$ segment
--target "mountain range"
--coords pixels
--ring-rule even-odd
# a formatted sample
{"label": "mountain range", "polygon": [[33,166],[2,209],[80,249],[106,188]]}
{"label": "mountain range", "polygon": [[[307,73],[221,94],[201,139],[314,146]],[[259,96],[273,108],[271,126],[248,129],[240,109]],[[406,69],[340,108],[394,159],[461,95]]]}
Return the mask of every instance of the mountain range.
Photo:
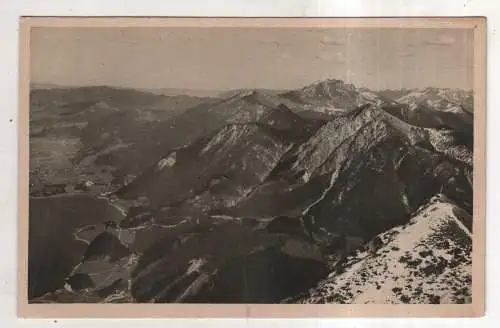
{"label": "mountain range", "polygon": [[[35,89],[31,94],[30,143],[30,195],[35,205],[30,211],[30,247],[30,275],[29,293],[31,302],[135,302],[248,303],[462,303],[470,302],[473,177],[473,94],[469,91],[429,88],[421,90],[371,91],[332,78],[295,90],[237,90],[207,98],[184,95],[170,95],[104,87]],[[65,238],[46,241],[54,236],[38,231],[48,219]],[[70,219],[87,200],[90,213],[71,223]],[[60,262],[57,273],[52,267]]]}

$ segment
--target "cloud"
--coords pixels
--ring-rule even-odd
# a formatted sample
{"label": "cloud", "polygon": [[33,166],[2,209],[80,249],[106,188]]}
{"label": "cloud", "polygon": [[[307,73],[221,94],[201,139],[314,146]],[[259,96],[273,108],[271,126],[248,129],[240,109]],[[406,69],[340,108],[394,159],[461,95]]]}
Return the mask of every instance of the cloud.
{"label": "cloud", "polygon": [[339,40],[329,36],[324,36],[320,41],[321,44],[326,45],[330,45],[334,46],[339,45],[345,45],[345,43],[343,40]]}
{"label": "cloud", "polygon": [[424,45],[433,46],[448,46],[453,44],[457,41],[455,39],[449,36],[443,35],[440,36],[434,39],[430,40],[424,42]]}

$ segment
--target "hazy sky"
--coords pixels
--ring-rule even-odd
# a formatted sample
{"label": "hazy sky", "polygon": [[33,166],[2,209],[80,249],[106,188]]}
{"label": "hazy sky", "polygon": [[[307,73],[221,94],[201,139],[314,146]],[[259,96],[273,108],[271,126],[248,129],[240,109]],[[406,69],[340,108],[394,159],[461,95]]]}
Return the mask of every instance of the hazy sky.
{"label": "hazy sky", "polygon": [[45,28],[34,28],[31,37],[31,81],[35,83],[51,83],[61,85],[107,85],[142,88],[221,89],[254,88],[286,89],[297,88],[322,79],[334,78],[374,89],[427,87],[472,88],[473,78],[473,29],[395,29],[351,28],[347,29],[245,28],[189,28],[181,27],[149,28]]}

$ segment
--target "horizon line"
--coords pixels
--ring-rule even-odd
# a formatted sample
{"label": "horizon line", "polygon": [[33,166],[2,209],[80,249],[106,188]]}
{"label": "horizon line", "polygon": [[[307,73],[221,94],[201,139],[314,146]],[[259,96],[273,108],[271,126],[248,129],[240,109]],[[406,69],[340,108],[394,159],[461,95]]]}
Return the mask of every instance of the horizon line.
{"label": "horizon line", "polygon": [[416,87],[412,88],[408,87],[396,88],[374,88],[360,85],[353,83],[346,82],[340,79],[332,78],[325,78],[294,88],[283,88],[255,87],[242,87],[213,89],[193,88],[179,87],[161,87],[153,88],[128,86],[109,84],[104,83],[100,84],[59,84],[51,82],[47,82],[29,81],[30,89],[34,85],[48,85],[53,86],[53,89],[69,89],[97,87],[107,87],[117,89],[124,89],[148,92],[167,90],[178,91],[182,90],[204,92],[227,92],[241,90],[259,90],[280,91],[284,92],[288,91],[297,90],[316,84],[330,80],[335,80],[343,82],[346,85],[352,85],[358,89],[367,89],[371,91],[391,91],[414,90],[424,90],[430,88],[440,89],[461,90],[470,92],[474,92],[473,88],[445,87],[435,86],[430,85],[422,87]]}

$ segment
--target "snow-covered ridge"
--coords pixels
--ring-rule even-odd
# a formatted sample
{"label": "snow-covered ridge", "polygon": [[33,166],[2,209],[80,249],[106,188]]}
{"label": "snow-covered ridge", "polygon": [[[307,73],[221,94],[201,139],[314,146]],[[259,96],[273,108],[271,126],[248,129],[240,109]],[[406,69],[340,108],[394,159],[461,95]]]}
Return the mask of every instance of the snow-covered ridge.
{"label": "snow-covered ridge", "polygon": [[374,303],[379,304],[416,303],[420,304],[431,303],[471,303],[471,251],[472,243],[470,233],[463,223],[473,219],[467,214],[440,194],[431,199],[427,206],[423,208],[406,224],[392,229],[379,235],[352,256],[346,257],[330,276],[307,294],[298,298],[298,303],[354,303],[361,304]]}
{"label": "snow-covered ridge", "polygon": [[427,88],[415,90],[403,96],[396,99],[397,103],[412,105],[424,104],[436,110],[457,112],[459,108],[464,111],[463,107],[467,108],[469,113],[473,113],[473,92],[459,89],[448,89]]}

